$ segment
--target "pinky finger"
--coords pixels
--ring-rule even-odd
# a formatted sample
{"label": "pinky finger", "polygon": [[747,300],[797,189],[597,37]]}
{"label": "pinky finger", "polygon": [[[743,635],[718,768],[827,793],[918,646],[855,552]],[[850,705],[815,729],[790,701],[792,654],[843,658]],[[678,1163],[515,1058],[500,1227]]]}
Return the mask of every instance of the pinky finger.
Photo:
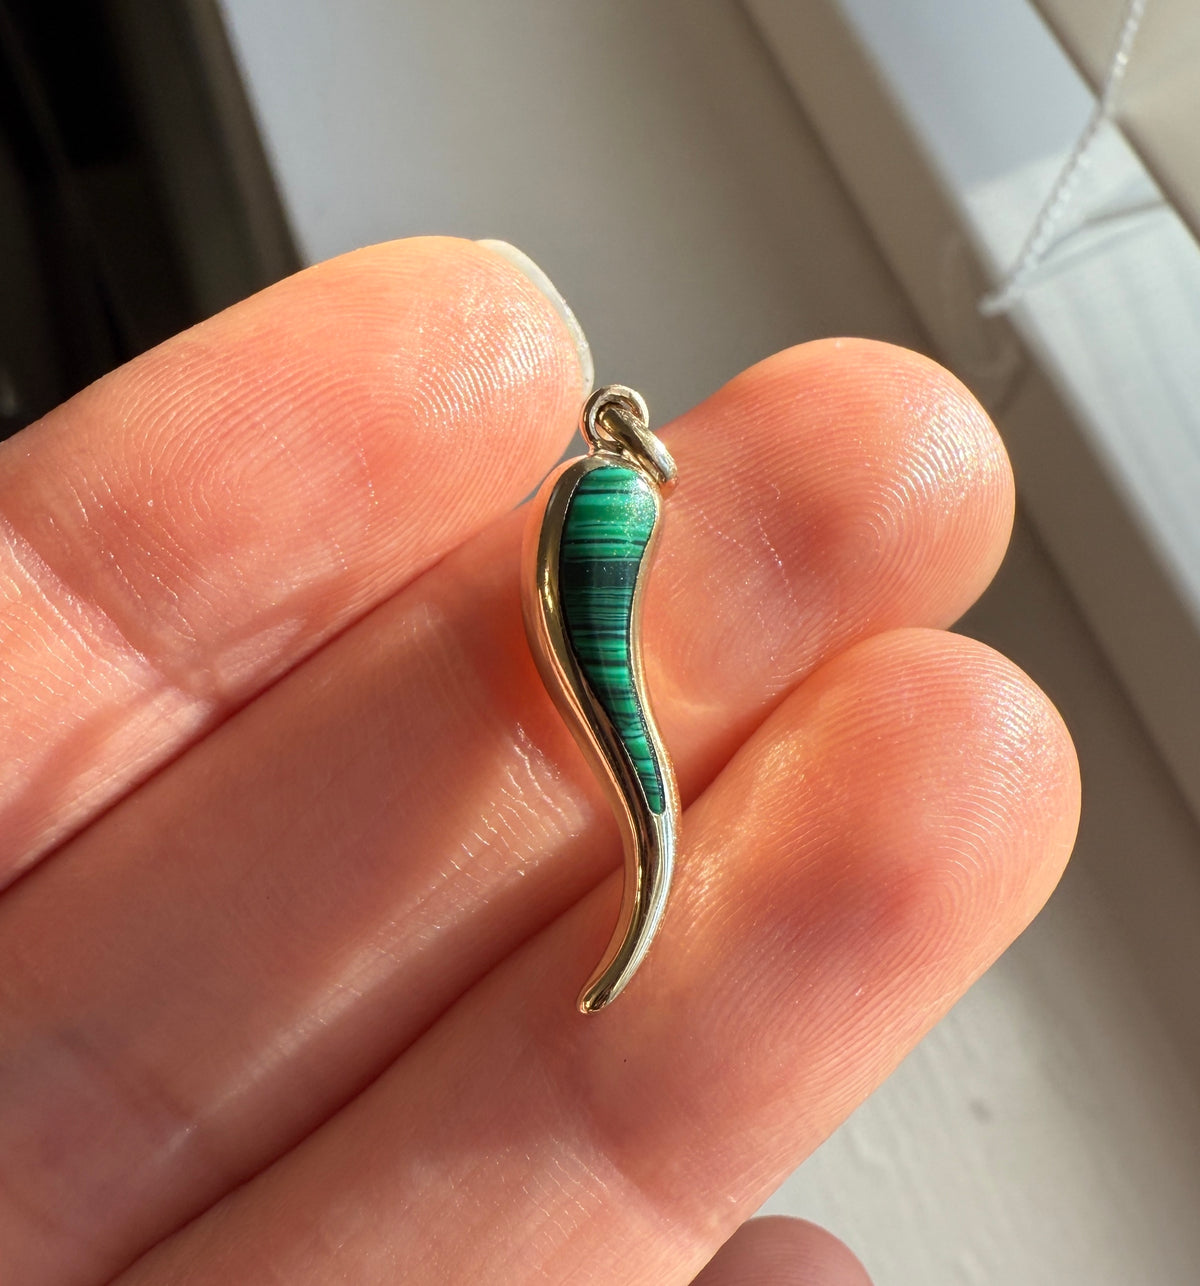
{"label": "pinky finger", "polygon": [[821,1227],[800,1219],[775,1216],[753,1219],[742,1225],[694,1280],[693,1286],[871,1286],[870,1278],[860,1262],[842,1242]]}

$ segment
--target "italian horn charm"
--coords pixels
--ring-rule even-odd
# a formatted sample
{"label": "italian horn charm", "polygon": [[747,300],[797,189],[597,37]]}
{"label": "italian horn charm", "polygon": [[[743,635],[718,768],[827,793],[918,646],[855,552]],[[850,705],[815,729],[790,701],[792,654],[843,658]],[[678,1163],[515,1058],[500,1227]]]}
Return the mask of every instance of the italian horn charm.
{"label": "italian horn charm", "polygon": [[671,881],[680,808],[673,769],[652,718],[646,694],[640,646],[640,613],[642,593],[660,523],[663,495],[675,485],[676,469],[670,454],[649,429],[646,403],[635,390],[613,384],[593,392],[581,412],[581,428],[590,452],[558,467],[545,481],[534,502],[526,531],[523,564],[523,605],[530,646],[546,686],[614,805],[625,850],[625,884],[618,922],[608,948],[578,1000],[585,1014],[602,1009],[624,989],[644,958],[663,915]]}

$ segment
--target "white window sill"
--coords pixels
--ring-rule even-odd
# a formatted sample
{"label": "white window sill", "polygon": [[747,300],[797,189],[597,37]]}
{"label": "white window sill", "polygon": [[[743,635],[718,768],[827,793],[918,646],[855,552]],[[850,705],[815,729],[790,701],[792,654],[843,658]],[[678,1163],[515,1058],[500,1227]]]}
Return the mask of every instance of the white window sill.
{"label": "white window sill", "polygon": [[[916,0],[899,8],[884,0],[744,0],[944,357],[987,403],[1009,442],[1026,511],[1058,565],[1194,812],[1200,818],[1200,479],[1200,249],[1168,207],[1092,223],[1052,256],[1007,321],[982,319],[977,302],[1013,260],[1089,111],[1092,95],[1026,1]],[[1071,213],[1154,205],[1156,190],[1118,134],[1102,137]]]}

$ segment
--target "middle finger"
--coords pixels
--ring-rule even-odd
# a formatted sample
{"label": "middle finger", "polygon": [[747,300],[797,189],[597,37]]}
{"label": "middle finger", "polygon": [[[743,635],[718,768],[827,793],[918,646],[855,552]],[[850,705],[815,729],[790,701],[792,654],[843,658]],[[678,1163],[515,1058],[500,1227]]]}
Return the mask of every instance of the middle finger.
{"label": "middle finger", "polygon": [[[76,841],[0,903],[0,973],[11,997],[0,1006],[0,1242],[23,1283],[82,1283],[108,1273],[302,1136],[375,1074],[477,977],[599,880],[618,855],[605,805],[539,686],[522,637],[515,570],[522,518],[516,514],[485,533],[327,648]],[[958,384],[923,359],[884,346],[836,341],[789,351],[745,374],[666,433],[683,478],[668,505],[661,555],[647,593],[648,681],[685,800],[694,797],[768,708],[812,668],[862,635],[903,624],[947,625],[984,586],[1001,554],[1011,514],[1011,479],[994,431]]]}

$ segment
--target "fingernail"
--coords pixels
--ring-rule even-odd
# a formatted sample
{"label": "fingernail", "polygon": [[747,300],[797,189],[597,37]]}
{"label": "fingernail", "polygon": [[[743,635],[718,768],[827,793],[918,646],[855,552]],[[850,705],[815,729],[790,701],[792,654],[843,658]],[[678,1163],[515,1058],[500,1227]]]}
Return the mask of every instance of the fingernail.
{"label": "fingernail", "polygon": [[524,274],[547,299],[566,326],[575,344],[580,367],[584,396],[591,391],[594,379],[594,365],[589,343],[583,330],[565,299],[542,269],[523,252],[511,244],[501,240],[482,239],[477,243],[498,253]]}

